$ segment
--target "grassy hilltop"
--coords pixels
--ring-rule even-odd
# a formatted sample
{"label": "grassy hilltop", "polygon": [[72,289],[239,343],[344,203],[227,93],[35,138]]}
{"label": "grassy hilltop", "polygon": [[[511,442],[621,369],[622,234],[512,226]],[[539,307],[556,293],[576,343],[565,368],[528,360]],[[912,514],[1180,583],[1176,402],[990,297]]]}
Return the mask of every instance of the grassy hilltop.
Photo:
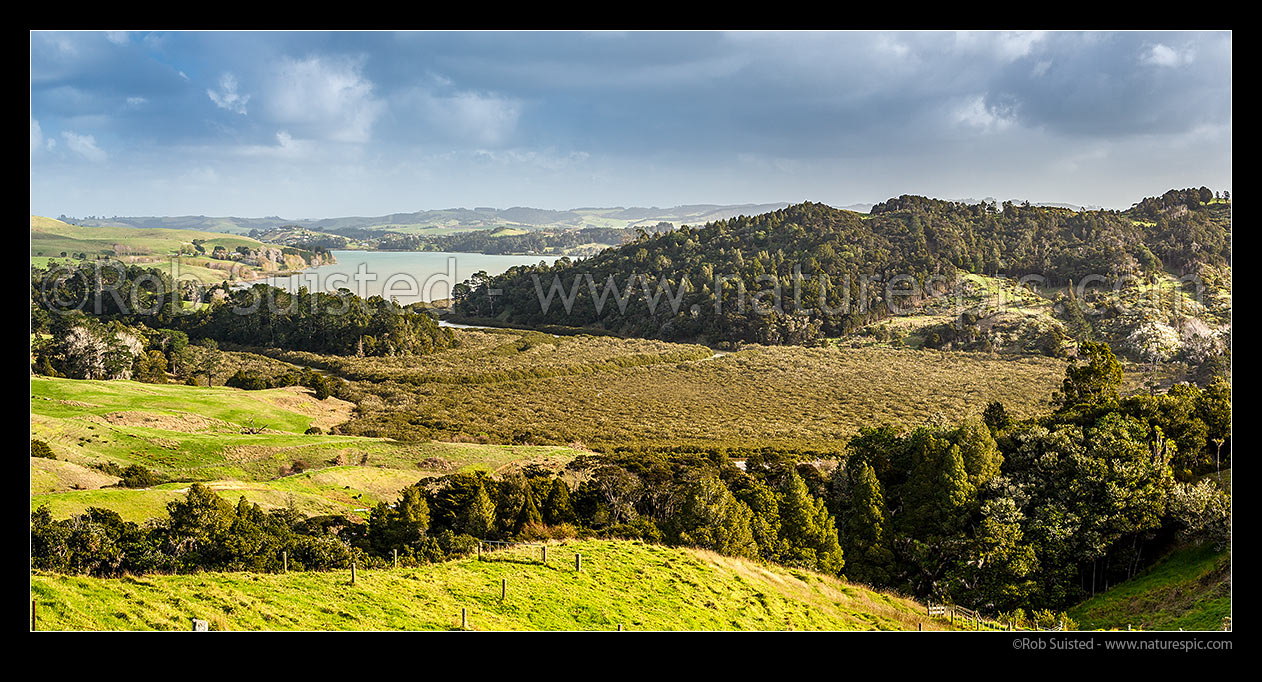
{"label": "grassy hilltop", "polygon": [[[304,434],[311,425],[324,429],[349,419],[353,404],[331,397],[321,402],[299,387],[246,392],[233,388],[146,384],[129,381],[92,381],[31,377],[31,438],[47,441],[57,459],[31,458],[31,510],[47,504],[56,518],[64,518],[93,506],[114,510],[126,519],[138,521],[164,515],[166,503],[183,495],[190,481],[204,482],[234,504],[241,495],[267,509],[293,505],[306,514],[343,514],[365,509],[380,501],[393,501],[399,490],[425,477],[468,468],[497,469],[516,461],[562,465],[576,454],[570,448],[443,443],[402,443],[380,438]],[[114,487],[119,478],[100,471],[101,464],[142,465],[170,482],[143,489]],[[281,467],[300,473],[280,475]],[[259,434],[247,431],[265,427]]]}
{"label": "grassy hilltop", "polygon": [[[626,630],[883,630],[948,629],[949,623],[925,616],[925,607],[913,601],[810,572],[730,558],[703,551],[650,545],[632,541],[592,540],[550,545],[547,567],[522,554],[511,560],[482,561],[472,558],[413,568],[358,572],[356,585],[349,585],[349,571],[276,575],[217,573],[108,580],[46,574],[31,577],[40,630],[188,630],[191,618],[207,619],[215,630],[458,630],[461,608],[467,608],[470,630],[616,630],[620,623]],[[583,573],[574,572],[574,553],[583,554]],[[501,579],[508,579],[507,599],[500,601]]]}
{"label": "grassy hilltop", "polygon": [[[191,274],[203,282],[213,284],[232,278],[231,267],[236,264],[242,277],[254,277],[266,272],[304,268],[319,257],[307,251],[268,244],[249,237],[218,232],[163,228],[141,228],[114,226],[84,227],[41,216],[30,216],[30,261],[33,266],[46,267],[52,262],[74,262],[83,259],[89,260],[104,257],[130,264],[138,264],[164,271],[173,276]],[[236,254],[241,247],[255,254],[284,249],[278,260],[264,262],[256,258],[242,262],[211,258],[218,246],[228,254]]]}

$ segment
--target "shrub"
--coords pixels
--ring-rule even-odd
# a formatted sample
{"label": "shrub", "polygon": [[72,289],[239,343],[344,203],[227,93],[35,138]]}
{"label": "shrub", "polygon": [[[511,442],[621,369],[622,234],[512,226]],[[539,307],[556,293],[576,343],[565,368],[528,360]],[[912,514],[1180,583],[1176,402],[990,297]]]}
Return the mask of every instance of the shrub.
{"label": "shrub", "polygon": [[456,533],[450,530],[444,530],[434,538],[444,554],[450,558],[473,555],[477,552],[479,540],[471,535]]}
{"label": "shrub", "polygon": [[313,425],[307,429],[304,433],[307,435],[320,435],[324,432],[317,426]]}
{"label": "shrub", "polygon": [[238,388],[245,390],[261,390],[269,388],[269,382],[256,371],[252,370],[248,371],[243,369],[238,369],[225,383],[226,386]]}
{"label": "shrub", "polygon": [[52,449],[45,441],[33,439],[31,441],[31,456],[35,457],[51,459],[57,459]]}
{"label": "shrub", "polygon": [[154,473],[141,465],[133,464],[122,470],[121,475],[122,479],[118,485],[129,488],[148,488],[158,483],[159,479]]}
{"label": "shrub", "polygon": [[350,547],[339,539],[328,534],[318,536],[299,536],[294,543],[292,555],[293,564],[300,570],[326,570],[345,567],[349,565],[351,557]]}
{"label": "shrub", "polygon": [[1195,540],[1206,539],[1220,548],[1227,546],[1230,542],[1231,532],[1231,498],[1207,477],[1196,484],[1176,483],[1169,505],[1168,513],[1175,521],[1179,529],[1180,537],[1186,540]]}
{"label": "shrub", "polygon": [[106,474],[121,478],[123,475],[123,469],[115,463],[111,461],[107,461],[107,462],[95,464],[94,467]]}

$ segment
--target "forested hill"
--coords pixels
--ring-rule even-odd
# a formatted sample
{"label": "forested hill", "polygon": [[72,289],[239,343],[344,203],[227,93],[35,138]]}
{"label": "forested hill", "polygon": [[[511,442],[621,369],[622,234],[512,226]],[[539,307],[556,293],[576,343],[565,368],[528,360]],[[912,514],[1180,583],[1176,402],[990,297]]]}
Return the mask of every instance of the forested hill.
{"label": "forested hill", "polygon": [[[964,204],[906,195],[875,205],[870,216],[809,202],[756,216],[741,216],[659,234],[650,234],[582,261],[560,259],[553,265],[520,266],[494,278],[480,277],[457,289],[455,313],[471,317],[493,317],[512,324],[594,326],[629,335],[675,339],[706,339],[713,342],[808,343],[820,336],[840,335],[886,315],[920,295],[942,292],[959,273],[1039,275],[1055,287],[1095,274],[1113,281],[1124,276],[1144,277],[1164,271],[1181,275],[1230,265],[1230,202],[1206,188],[1173,191],[1141,201],[1127,211],[1083,211],[1007,203]],[[772,293],[778,283],[781,292],[778,308]],[[802,276],[795,295],[795,271]]]}

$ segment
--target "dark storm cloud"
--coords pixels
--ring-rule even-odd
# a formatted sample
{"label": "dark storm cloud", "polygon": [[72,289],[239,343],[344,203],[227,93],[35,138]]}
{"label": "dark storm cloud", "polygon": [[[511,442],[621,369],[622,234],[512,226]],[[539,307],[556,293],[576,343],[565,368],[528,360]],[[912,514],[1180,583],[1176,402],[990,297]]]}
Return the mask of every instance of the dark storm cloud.
{"label": "dark storm cloud", "polygon": [[1078,135],[1099,136],[1185,132],[1202,125],[1226,125],[1230,115],[1231,35],[1121,33],[1104,35],[1052,35],[1038,52],[1007,65],[988,83],[987,105],[997,110],[1014,114],[1022,124]]}

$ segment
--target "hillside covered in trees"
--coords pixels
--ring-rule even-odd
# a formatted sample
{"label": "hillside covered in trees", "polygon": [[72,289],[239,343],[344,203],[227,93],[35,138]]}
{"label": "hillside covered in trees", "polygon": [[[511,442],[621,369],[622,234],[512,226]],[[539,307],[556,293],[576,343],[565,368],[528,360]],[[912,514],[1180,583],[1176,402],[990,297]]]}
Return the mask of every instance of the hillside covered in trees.
{"label": "hillside covered in trees", "polygon": [[207,344],[228,343],[356,356],[419,355],[454,346],[452,330],[440,327],[433,317],[376,296],[363,299],[345,289],[335,293],[310,293],[304,287],[294,294],[262,283],[235,290],[224,284],[205,289],[172,279],[166,272],[113,262],[47,269],[32,267],[30,295],[33,367],[41,374],[92,379],[131,378],[133,371],[145,375],[147,358],[152,357],[154,373],[165,372],[191,340]]}
{"label": "hillside covered in trees", "polygon": [[991,203],[966,204],[906,195],[875,205],[870,216],[808,202],[757,216],[742,216],[656,234],[644,233],[631,242],[586,259],[516,267],[497,277],[477,277],[455,292],[457,315],[531,326],[548,324],[599,328],[633,336],[718,343],[811,344],[821,338],[844,335],[931,297],[951,291],[961,275],[970,273],[1032,279],[1039,287],[1065,287],[1086,281],[1098,289],[1125,288],[1163,275],[1196,280],[1208,288],[1224,287],[1222,273],[1230,268],[1231,236],[1229,199],[1204,188],[1172,191],[1140,202],[1127,211],[1075,211],[1063,208]]}

